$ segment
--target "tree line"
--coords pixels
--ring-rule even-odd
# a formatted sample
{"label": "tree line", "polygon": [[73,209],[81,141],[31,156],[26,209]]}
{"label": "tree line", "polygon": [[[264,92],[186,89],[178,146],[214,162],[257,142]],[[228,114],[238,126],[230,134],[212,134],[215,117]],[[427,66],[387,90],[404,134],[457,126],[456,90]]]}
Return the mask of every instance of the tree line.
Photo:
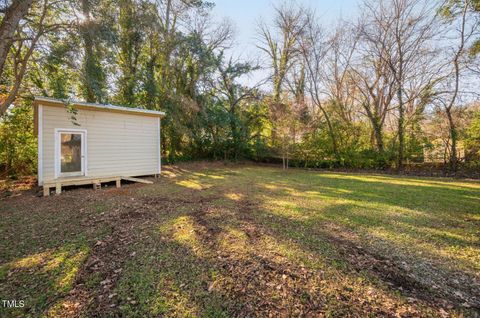
{"label": "tree line", "polygon": [[[259,21],[254,39],[261,60],[251,61],[234,57],[234,28],[228,20],[218,20],[213,17],[214,2],[194,0],[12,0],[0,4],[0,158],[3,170],[11,174],[35,172],[35,146],[31,105],[34,94],[66,100],[70,99],[166,111],[167,115],[162,124],[162,154],[167,161],[196,159],[282,161],[284,166],[368,168],[394,168],[402,171],[408,163],[435,160],[442,162],[453,172],[466,164],[478,167],[480,159],[480,110],[478,104],[480,61],[480,0],[361,0],[359,17],[354,21],[338,21],[332,26],[325,26],[320,12],[288,2],[273,8],[273,21]],[[264,79],[253,83],[254,74],[265,74]]]}

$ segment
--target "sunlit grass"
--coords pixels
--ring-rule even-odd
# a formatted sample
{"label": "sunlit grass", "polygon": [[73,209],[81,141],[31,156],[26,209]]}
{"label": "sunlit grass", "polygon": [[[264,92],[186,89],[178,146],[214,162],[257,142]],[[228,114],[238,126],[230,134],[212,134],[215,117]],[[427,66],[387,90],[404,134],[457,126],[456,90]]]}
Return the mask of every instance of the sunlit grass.
{"label": "sunlit grass", "polygon": [[[226,193],[225,197],[237,202],[242,195],[244,200],[256,200],[263,210],[275,216],[303,222],[305,226],[312,227],[323,222],[331,222],[340,224],[360,234],[370,236],[374,239],[381,240],[406,253],[418,251],[422,254],[448,261],[457,261],[459,266],[479,271],[480,261],[477,255],[480,255],[478,229],[480,217],[480,183],[471,181],[461,181],[449,179],[419,178],[356,174],[307,172],[292,170],[284,173],[274,169],[244,168],[241,174],[228,178],[218,186],[228,189],[236,189],[234,196]],[[186,175],[186,181],[193,177],[196,183],[210,180],[198,173],[193,176]],[[221,174],[221,170],[214,170],[215,175]]]}
{"label": "sunlit grass", "polygon": [[198,182],[191,180],[183,180],[185,181],[181,181],[177,182],[177,185],[191,189],[197,190],[201,190],[202,188],[202,184]]}
{"label": "sunlit grass", "polygon": [[198,242],[194,228],[194,222],[188,216],[184,216],[174,220],[171,226],[171,230],[173,231],[173,237],[177,242],[191,246],[194,249]]}
{"label": "sunlit grass", "polygon": [[[26,308],[18,308],[10,312],[13,316],[17,315],[21,316],[22,311],[29,308],[44,308],[48,299],[54,299],[65,295],[73,286],[76,275],[81,266],[88,256],[89,249],[86,245],[69,244],[56,249],[52,249],[45,252],[30,255],[8,263],[1,265],[0,286],[0,294],[15,299],[21,299],[25,301]],[[20,280],[21,284],[20,287],[14,288]],[[52,313],[56,311],[53,309]]]}
{"label": "sunlit grass", "polygon": [[225,179],[225,176],[215,174],[211,173],[203,173],[195,172],[190,175],[194,176],[208,178],[208,179],[223,180]]}
{"label": "sunlit grass", "polygon": [[233,193],[226,193],[225,196],[227,198],[234,201],[239,201],[243,199],[244,197],[245,196],[239,193],[235,193],[231,192]]}
{"label": "sunlit grass", "polygon": [[40,253],[28,256],[17,260],[9,264],[4,265],[4,266],[12,268],[28,268],[41,265],[43,263],[51,256],[51,252],[42,252],[44,253]]}
{"label": "sunlit grass", "polygon": [[238,229],[232,228],[228,228],[219,236],[218,241],[218,245],[221,250],[232,253],[243,253],[247,251],[247,237],[244,231]]}

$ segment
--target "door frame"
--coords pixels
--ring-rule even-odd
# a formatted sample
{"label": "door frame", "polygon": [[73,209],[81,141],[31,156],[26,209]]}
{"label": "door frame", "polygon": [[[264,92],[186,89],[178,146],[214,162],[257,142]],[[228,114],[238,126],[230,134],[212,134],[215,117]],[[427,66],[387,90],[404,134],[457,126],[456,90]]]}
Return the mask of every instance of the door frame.
{"label": "door frame", "polygon": [[[87,155],[87,129],[62,128],[55,128],[55,154],[54,158],[55,174],[55,179],[66,177],[83,176],[87,176],[87,162],[88,164]],[[61,159],[60,134],[62,133],[66,133],[81,134],[81,170],[80,172],[61,173]]]}

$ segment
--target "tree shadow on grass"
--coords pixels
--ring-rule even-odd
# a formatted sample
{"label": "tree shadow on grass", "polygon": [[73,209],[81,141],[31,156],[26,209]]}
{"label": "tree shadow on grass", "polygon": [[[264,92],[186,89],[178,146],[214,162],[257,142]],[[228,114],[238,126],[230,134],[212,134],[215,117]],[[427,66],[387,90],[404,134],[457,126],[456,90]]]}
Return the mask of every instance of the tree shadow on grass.
{"label": "tree shadow on grass", "polygon": [[[472,183],[472,187],[466,187],[449,182],[445,182],[442,186],[433,181],[402,178],[399,180],[393,177],[361,176],[354,176],[334,174],[303,173],[297,174],[291,172],[279,175],[279,181],[275,179],[270,182],[292,188],[298,191],[316,191],[322,195],[354,201],[364,201],[387,205],[393,207],[414,209],[420,212],[435,213],[436,207],[445,214],[452,214],[458,212],[463,212],[462,216],[476,215],[480,214],[480,203],[478,199],[480,195],[480,184]],[[445,211],[446,205],[451,208]]]}
{"label": "tree shadow on grass", "polygon": [[[353,242],[334,240],[335,233],[313,231],[308,223],[297,222],[261,211],[260,204],[266,198],[244,192],[244,200],[227,198],[228,205],[216,196],[205,196],[205,191],[185,188],[179,197],[157,197],[160,202],[181,203],[181,213],[174,218],[180,224],[162,221],[158,224],[168,230],[179,228],[180,234],[175,230],[169,234],[160,232],[160,239],[163,234],[169,243],[160,243],[164,247],[155,248],[154,261],[147,261],[147,267],[158,268],[147,285],[155,286],[148,295],[146,303],[155,303],[152,299],[159,296],[161,312],[171,316],[183,311],[200,314],[209,312],[209,306],[204,300],[209,296],[201,296],[205,290],[215,291],[213,298],[224,305],[218,311],[234,316],[273,314],[283,316],[303,314],[371,314],[388,315],[398,311],[414,313],[436,312],[436,303],[428,301],[429,291],[412,279],[406,285],[397,281],[409,278],[400,271],[385,270],[378,272],[365,270],[369,279],[364,278],[363,270],[354,266],[352,259],[347,257],[342,250],[349,251]],[[397,295],[397,289],[391,289],[389,283],[394,287],[410,287],[405,292],[407,296],[418,295],[410,292],[426,293],[426,303],[410,304]],[[370,266],[382,266],[388,264],[369,255],[361,261]],[[171,304],[172,299],[177,303],[190,304],[180,309]],[[145,309],[135,313],[147,315],[153,314]],[[166,293],[163,289],[174,290],[173,295]],[[204,287],[189,286],[200,283]],[[395,278],[389,277],[394,273],[399,276]],[[163,240],[155,238],[156,243]],[[180,186],[176,183],[168,186]],[[146,250],[152,250],[150,245]]]}
{"label": "tree shadow on grass", "polygon": [[152,242],[142,242],[143,246],[139,246],[139,253],[125,264],[124,270],[116,288],[118,308],[112,309],[112,316],[119,315],[129,317],[192,316],[227,317],[226,310],[228,301],[214,290],[209,288],[209,283],[211,284],[215,271],[207,259],[201,257],[190,248],[171,239],[161,238],[158,233],[151,233]]}
{"label": "tree shadow on grass", "polygon": [[[364,236],[360,231],[353,231],[337,222],[329,221],[322,217],[317,220],[308,219],[301,220],[276,214],[263,213],[260,217],[270,224],[269,228],[275,232],[275,236],[294,240],[302,249],[315,253],[320,245],[327,242],[334,246],[328,255],[333,264],[337,261],[348,263],[350,267],[360,272],[365,271],[397,289],[406,291],[408,295],[417,297],[431,303],[444,300],[459,306],[465,303],[480,308],[480,283],[475,271],[471,270],[472,263],[466,262],[470,270],[464,270],[465,267],[452,265],[452,263],[459,265],[461,260],[454,261],[435,251],[417,246],[407,250],[408,244],[415,245],[415,240],[411,238],[406,239],[406,244],[400,244],[394,239],[387,239],[380,237]],[[346,204],[323,210],[324,213],[334,213],[351,214],[350,220],[354,220],[356,216],[355,208],[350,205]],[[398,226],[398,232],[406,233],[402,226]],[[416,254],[421,250],[421,255]]]}
{"label": "tree shadow on grass", "polygon": [[80,299],[62,303],[62,299],[68,298],[79,284],[78,277],[84,270],[85,265],[95,256],[96,244],[111,234],[114,227],[111,221],[118,217],[118,212],[109,201],[118,197],[118,193],[107,190],[100,192],[77,190],[58,196],[39,198],[28,193],[10,200],[1,202],[2,224],[0,236],[5,239],[0,247],[0,288],[2,299],[25,300],[25,307],[14,310],[1,308],[1,316],[11,317],[32,315],[37,316],[43,313],[49,316],[63,316],[58,311],[76,312]]}
{"label": "tree shadow on grass", "polygon": [[88,256],[89,251],[89,247],[81,242],[76,243],[69,243],[55,249],[51,249],[40,253],[30,255],[2,265],[0,268],[0,295],[1,299],[23,301],[24,306],[16,308],[2,308],[2,317],[18,317],[23,316],[27,313],[39,315],[60,297],[62,297],[69,292],[74,284],[76,275],[82,264]]}
{"label": "tree shadow on grass", "polygon": [[106,210],[106,200],[99,195],[87,190],[75,190],[61,195],[43,198],[27,195],[7,201],[0,202],[0,210],[2,221],[0,229],[0,234],[7,244],[0,245],[1,265],[16,259],[47,250],[59,248],[70,243],[75,243],[86,240],[93,240],[109,232],[104,225],[102,213]]}
{"label": "tree shadow on grass", "polygon": [[[206,198],[197,190],[185,190],[185,198],[157,198],[158,202],[176,207],[175,211],[157,221],[157,232],[153,231],[135,250],[143,255],[134,259],[123,274],[117,289],[124,305],[120,305],[120,313],[129,316],[204,316],[217,317],[222,315],[239,317],[250,316],[264,317],[270,315],[285,317],[291,316],[351,313],[384,315],[388,313],[383,306],[384,301],[396,302],[387,292],[380,290],[373,292],[378,299],[367,301],[360,300],[362,290],[349,290],[356,278],[346,272],[336,273],[346,281],[336,281],[324,272],[329,265],[324,265],[319,270],[300,264],[297,254],[291,258],[285,256],[283,250],[277,247],[282,246],[287,250],[295,248],[289,242],[272,235],[270,231],[259,224],[249,209],[244,206],[249,202],[236,202],[229,209],[212,203],[218,198]],[[324,256],[317,254],[315,264]],[[397,309],[406,304],[394,304]],[[378,286],[366,284],[374,289]],[[300,249],[296,253],[304,254]]]}
{"label": "tree shadow on grass", "polygon": [[[305,203],[307,197],[304,184],[296,185],[272,182],[278,187],[268,187],[268,193],[261,189],[265,186],[259,184],[256,193],[263,193],[257,198],[253,197],[253,202],[264,202],[260,209],[268,212],[266,217],[272,223],[278,223],[275,227],[283,229],[280,234],[291,233],[290,237],[307,247],[315,236],[323,237],[334,244],[346,246],[349,254],[367,254],[355,247],[372,241],[377,244],[370,245],[371,251],[367,251],[375,258],[389,258],[398,268],[394,271],[379,272],[381,279],[391,276],[397,281],[402,280],[418,289],[431,290],[424,298],[436,295],[452,300],[458,305],[464,303],[480,308],[480,283],[476,275],[479,264],[474,252],[479,250],[479,242],[475,235],[475,225],[467,222],[469,216],[478,214],[479,204],[474,200],[463,202],[459,205],[461,211],[467,207],[467,213],[450,212],[448,205],[440,194],[446,194],[445,189],[427,186],[395,185],[387,192],[394,193],[401,190],[400,198],[392,201],[387,195],[379,195],[375,189],[369,189],[369,185],[359,180],[346,183],[329,181],[328,188],[316,182],[316,197],[332,201],[315,208]],[[424,197],[433,194],[438,195],[436,203],[447,211],[432,210],[418,204],[420,195]],[[297,197],[298,204],[293,199],[286,207],[269,205],[268,202],[274,202],[280,198]],[[341,241],[337,238],[339,231],[329,231],[329,224],[334,224],[336,229],[344,228],[340,231],[348,233]],[[473,195],[480,191],[453,190],[455,196],[462,194]],[[406,211],[401,207],[409,205],[414,211]],[[299,239],[298,230],[308,239]],[[363,236],[349,235],[350,231]],[[357,262],[359,257],[353,257],[353,262]],[[388,213],[387,209],[394,210],[393,214]],[[415,275],[413,281],[409,275]],[[458,258],[451,258],[458,253]],[[404,193],[407,198],[401,198]],[[443,253],[449,249],[449,254]],[[413,203],[408,201],[415,198]]]}
{"label": "tree shadow on grass", "polygon": [[[470,270],[464,272],[461,266],[456,268],[455,264],[459,265],[463,260],[450,260],[451,255],[425,251],[423,257],[415,254],[422,249],[414,247],[410,250],[404,249],[405,245],[423,242],[438,244],[444,248],[452,246],[454,251],[457,247],[478,249],[478,244],[474,239],[461,237],[454,232],[444,231],[448,226],[452,231],[454,226],[470,227],[469,231],[474,231],[474,226],[465,224],[465,217],[475,213],[468,209],[479,207],[475,199],[460,205],[459,211],[451,211],[448,206],[453,202],[445,202],[446,190],[449,196],[462,197],[462,194],[475,195],[478,191],[470,190],[446,189],[442,186],[395,185],[387,191],[401,197],[392,199],[378,194],[379,186],[385,187],[384,182],[374,182],[378,189],[368,189],[369,183],[357,180],[332,184],[319,190],[321,197],[344,200],[357,203],[333,204],[323,208],[299,208],[301,213],[310,212],[298,223],[294,217],[285,217],[275,211],[270,202],[275,199],[292,197],[292,188],[297,196],[306,188],[301,181],[298,186],[288,181],[282,190],[284,183],[273,180],[269,182],[278,186],[276,190],[269,187],[267,195],[264,188],[265,180],[259,185],[254,177],[248,180],[250,190],[243,196],[260,205],[257,209],[275,212],[268,216],[270,220],[277,218],[277,222],[270,222],[270,227],[279,228],[276,236],[290,226],[290,233],[296,233],[289,238],[310,237],[299,242],[309,242],[315,235],[340,245],[339,239],[333,240],[335,232],[312,233],[310,228],[321,227],[323,222],[329,222],[341,227],[367,230],[375,228],[388,232],[390,237],[376,237],[377,245],[367,247],[379,250],[369,251],[376,258],[387,258],[387,265],[391,261],[399,263],[395,275],[406,281],[410,274],[419,275],[410,280],[409,284],[420,290],[425,290],[425,298],[438,296],[447,297],[458,305],[467,300],[470,305],[478,306],[478,297],[475,296],[478,290],[478,283],[474,274],[471,269],[477,266],[470,256],[464,262]],[[422,197],[439,196],[436,203],[444,209],[440,211],[420,205]],[[401,243],[393,239],[397,233],[405,237]],[[392,217],[383,209],[393,209],[396,215]],[[382,280],[393,273],[386,271],[386,276],[379,275]],[[434,290],[439,286],[446,287],[438,293]],[[369,238],[355,236],[355,240],[367,240]],[[370,207],[373,198],[378,201],[373,203],[377,207]],[[436,262],[430,263],[432,255],[436,258]],[[355,241],[351,241],[348,245],[355,247]],[[431,232],[441,228],[441,233]],[[413,263],[403,266],[404,261]],[[430,290],[429,282],[434,286]],[[312,185],[307,183],[307,189]],[[414,202],[408,202],[414,197]],[[405,210],[404,206],[411,206]],[[409,216],[404,215],[411,212]]]}
{"label": "tree shadow on grass", "polygon": [[[378,187],[371,188],[369,183],[357,180],[346,184],[339,181],[333,186],[330,181],[328,187],[321,183],[323,177],[319,175],[320,181],[311,186],[299,185],[291,185],[287,186],[273,182],[276,188],[269,187],[262,184],[257,185],[258,191],[265,193],[266,201],[281,198],[295,198],[299,200],[298,209],[315,214],[319,217],[353,226],[359,226],[364,228],[379,227],[385,227],[392,231],[408,232],[422,238],[427,235],[445,245],[459,245],[464,247],[479,248],[480,242],[474,235],[476,230],[480,225],[480,202],[474,199],[463,200],[462,195],[473,197],[480,194],[480,189],[470,191],[450,189],[446,190],[435,187],[395,185],[385,189]],[[334,206],[342,203],[353,208],[349,210],[312,208],[309,204],[313,205],[320,202],[325,206]]]}
{"label": "tree shadow on grass", "polygon": [[76,191],[58,197],[38,198],[28,191],[18,197],[0,202],[0,210],[2,221],[0,229],[0,236],[3,240],[0,246],[0,283],[1,299],[9,299],[24,300],[25,307],[12,309],[2,307],[0,316],[12,317],[30,315],[39,315],[58,300],[68,294],[75,284],[75,278],[82,265],[88,257],[93,242],[106,234],[109,230],[96,221],[105,207],[102,198],[83,191]]}

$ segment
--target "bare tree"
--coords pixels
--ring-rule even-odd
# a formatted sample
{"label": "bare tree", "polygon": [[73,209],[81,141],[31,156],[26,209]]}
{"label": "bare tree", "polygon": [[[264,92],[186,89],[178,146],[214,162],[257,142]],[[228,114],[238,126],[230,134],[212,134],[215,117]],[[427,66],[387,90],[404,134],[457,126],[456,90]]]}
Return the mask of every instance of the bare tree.
{"label": "bare tree", "polygon": [[14,36],[20,22],[24,18],[28,12],[32,4],[33,0],[13,0],[11,4],[6,8],[2,8],[5,14],[0,24],[0,79],[3,74],[3,70],[6,59],[11,47],[14,41]]}
{"label": "bare tree", "polygon": [[269,28],[265,23],[260,23],[258,32],[260,44],[256,46],[266,54],[272,74],[270,78],[273,87],[272,98],[270,105],[270,114],[274,127],[272,131],[272,143],[276,144],[278,134],[281,138],[281,150],[284,163],[284,168],[288,168],[288,156],[291,140],[291,134],[294,130],[291,129],[294,119],[290,101],[282,102],[282,96],[286,83],[288,74],[292,67],[298,63],[301,56],[301,51],[299,47],[299,41],[304,31],[307,21],[305,11],[302,7],[296,7],[284,5],[275,9],[275,18],[273,28]]}
{"label": "bare tree", "polygon": [[[423,66],[434,60],[434,54],[432,42],[434,38],[434,27],[436,19],[435,9],[428,0],[382,0],[378,1],[364,1],[364,12],[365,22],[360,31],[368,53],[375,57],[379,73],[377,77],[379,81],[372,82],[377,84],[382,82],[382,78],[388,75],[387,81],[383,83],[387,85],[383,106],[375,109],[382,109],[380,123],[391,109],[398,109],[397,134],[398,143],[397,166],[399,170],[403,170],[405,142],[405,120],[406,104],[415,105],[415,99],[424,96],[423,90],[430,88],[433,77],[421,76],[418,72],[419,68],[426,70]],[[416,94],[408,94],[407,87],[413,88]],[[367,115],[371,112],[366,107]],[[376,118],[375,111],[372,118]],[[372,97],[371,90],[367,89]]]}
{"label": "bare tree", "polygon": [[298,42],[306,24],[305,13],[303,8],[297,8],[289,7],[283,6],[275,9],[275,18],[273,31],[265,24],[260,22],[259,29],[259,36],[261,44],[256,46],[268,55],[271,68],[273,72],[271,80],[273,85],[273,103],[280,103],[283,86],[288,72],[296,60],[300,53],[298,46]]}
{"label": "bare tree", "polygon": [[446,53],[450,55],[447,66],[448,71],[444,77],[446,89],[440,93],[436,101],[442,105],[446,115],[449,124],[450,138],[450,168],[455,172],[458,167],[458,157],[457,153],[458,133],[453,111],[457,104],[462,91],[462,79],[468,70],[469,64],[469,58],[468,54],[469,47],[474,40],[479,28],[479,21],[476,19],[472,19],[470,9],[473,4],[471,0],[457,1],[450,10],[456,10],[455,14],[450,14],[451,19],[447,19],[447,23],[453,25],[453,29],[447,35],[454,33],[453,45],[448,48]]}
{"label": "bare tree", "polygon": [[[377,151],[383,155],[385,148],[383,132],[385,123],[387,116],[391,110],[395,92],[395,79],[391,70],[384,58],[385,52],[378,43],[387,41],[387,33],[382,28],[378,28],[375,24],[369,24],[370,15],[368,11],[364,11],[359,23],[356,26],[359,38],[358,48],[351,66],[351,70],[353,78],[359,93],[355,96],[356,100],[363,110],[364,114],[368,119],[372,127],[373,137]],[[376,34],[374,41],[372,34]]]}
{"label": "bare tree", "polygon": [[325,64],[326,72],[326,86],[328,97],[334,105],[333,110],[345,123],[350,124],[355,120],[356,109],[355,102],[355,97],[357,94],[356,85],[353,83],[351,67],[354,56],[356,52],[359,38],[356,33],[351,30],[351,27],[344,23],[340,23],[330,37],[329,42],[329,51],[327,55],[327,60]]}
{"label": "bare tree", "polygon": [[316,22],[315,14],[309,13],[307,22],[304,33],[300,40],[300,47],[307,76],[307,89],[312,102],[319,111],[326,122],[328,130],[332,143],[334,155],[338,160],[339,156],[338,145],[336,136],[330,114],[327,110],[324,103],[328,102],[326,89],[327,75],[325,66],[326,56],[329,50],[330,43],[325,39],[327,38],[322,29]]}
{"label": "bare tree", "polygon": [[[390,0],[380,4],[380,9],[375,17],[378,21],[379,25],[388,30],[387,42],[380,43],[385,54],[384,58],[388,64],[394,76],[396,85],[396,94],[398,106],[398,149],[397,166],[399,170],[403,169],[405,141],[404,133],[405,129],[405,90],[404,85],[410,80],[418,79],[416,70],[422,65],[419,65],[427,60],[423,59],[428,55],[432,57],[429,47],[433,38],[433,33],[436,17],[434,9],[427,1],[421,0]],[[424,87],[428,87],[429,83],[425,83]]]}

